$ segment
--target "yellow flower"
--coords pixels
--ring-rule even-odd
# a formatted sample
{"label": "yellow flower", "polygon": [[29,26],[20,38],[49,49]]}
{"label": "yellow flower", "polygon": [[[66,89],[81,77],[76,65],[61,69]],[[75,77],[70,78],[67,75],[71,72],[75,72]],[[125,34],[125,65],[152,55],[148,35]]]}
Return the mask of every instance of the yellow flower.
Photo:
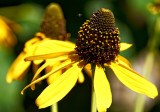
{"label": "yellow flower", "polygon": [[[29,56],[36,55],[44,54],[47,53],[51,53],[51,51],[47,50],[45,50],[45,51],[41,49],[40,52],[37,50],[39,46],[39,44],[45,40],[54,39],[67,40],[70,36],[70,35],[66,33],[65,26],[65,21],[61,7],[57,4],[56,3],[52,3],[48,5],[46,9],[45,16],[41,25],[41,34],[40,32],[35,34],[35,37],[26,42],[23,50],[15,60],[11,66],[7,74],[7,78],[6,79],[8,83],[11,83],[13,79],[14,80],[19,80],[23,79],[27,72],[31,64],[31,62],[25,62],[24,59]],[[43,62],[43,60],[33,61],[33,71],[35,74],[32,80],[31,82],[35,80],[35,78],[34,77],[39,77],[39,73],[43,70],[44,66],[46,69],[46,73],[48,73],[51,69],[49,68],[54,68],[54,66],[58,66],[58,63],[55,64],[57,65],[50,65],[49,62],[45,61],[43,66],[40,67],[39,65]],[[55,75],[48,77],[48,83],[50,84],[53,80],[54,78],[52,77],[58,76],[61,74],[61,70],[60,72],[54,73],[58,75]],[[30,88],[33,90],[36,88],[33,86]],[[51,60],[50,61],[51,63]]]}
{"label": "yellow flower", "polygon": [[[22,80],[23,78],[26,74],[31,64],[31,62],[25,62],[24,60],[26,57],[34,55],[36,52],[36,48],[37,50],[38,44],[39,44],[44,40],[49,40],[49,38],[46,38],[45,35],[39,32],[40,33],[36,33],[35,37],[31,39],[25,43],[25,46],[23,50],[18,56],[12,64],[9,70],[8,71],[6,79],[8,83],[11,83],[13,79],[14,80]],[[39,60],[41,61],[35,61],[33,62],[35,67],[39,65],[43,60]]]}
{"label": "yellow flower", "polygon": [[36,103],[39,108],[44,108],[49,106],[57,102],[63,98],[75,85],[80,74],[83,68],[86,67],[88,68],[84,68],[89,71],[89,69],[92,62],[95,66],[95,70],[93,75],[94,89],[96,97],[96,102],[97,108],[99,112],[103,112],[107,110],[110,106],[112,102],[112,96],[109,82],[105,74],[103,67],[110,67],[113,71],[117,77],[122,83],[135,92],[147,95],[149,97],[154,98],[158,95],[157,88],[151,83],[144,78],[136,72],[132,70],[131,66],[128,60],[117,54],[121,51],[128,49],[131,45],[126,43],[120,43],[119,32],[117,28],[115,28],[115,21],[113,13],[109,9],[100,8],[97,12],[93,13],[93,17],[88,20],[83,24],[78,33],[78,39],[77,37],[76,48],[72,43],[63,41],[53,40],[47,40],[43,41],[39,47],[38,46],[37,52],[41,50],[45,51],[45,50],[52,50],[52,53],[47,54],[28,57],[24,60],[28,61],[45,59],[49,61],[50,59],[55,61],[51,64],[54,64],[61,61],[61,64],[53,69],[48,73],[39,78],[36,78],[32,83],[27,86],[22,90],[21,94],[23,94],[24,90],[33,85],[59,71],[67,67],[71,67],[61,75],[51,84],[47,87],[45,89],[39,96],[36,100]]}
{"label": "yellow flower", "polygon": [[157,0],[157,3],[155,0],[155,3],[149,3],[147,6],[148,10],[154,15],[159,14],[160,12],[160,1]]}
{"label": "yellow flower", "polygon": [[10,48],[14,47],[17,41],[16,37],[14,33],[14,32],[18,32],[20,30],[20,26],[14,22],[2,16],[0,16],[0,47],[3,45]]}

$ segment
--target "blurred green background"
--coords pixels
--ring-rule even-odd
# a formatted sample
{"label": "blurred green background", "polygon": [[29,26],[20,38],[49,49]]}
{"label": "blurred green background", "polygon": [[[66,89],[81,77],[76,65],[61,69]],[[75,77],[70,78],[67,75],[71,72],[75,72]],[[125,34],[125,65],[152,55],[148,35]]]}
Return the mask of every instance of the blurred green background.
{"label": "blurred green background", "polygon": [[[8,49],[6,48],[0,49],[0,112],[50,112],[50,107],[44,109],[38,110],[34,102],[36,98],[40,93],[47,85],[47,84],[44,80],[42,85],[37,85],[36,91],[32,91],[29,89],[27,89],[23,96],[19,92],[30,82],[33,75],[31,70],[28,74],[24,81],[15,81],[9,85],[6,81],[6,74],[11,64],[19,53],[23,50],[24,44],[26,41],[33,37],[36,32],[40,31],[40,25],[44,16],[46,6],[53,2],[58,3],[62,8],[66,22],[66,29],[68,33],[71,33],[70,41],[75,42],[77,37],[77,32],[79,31],[79,27],[88,19],[92,16],[92,12],[96,11],[100,8],[107,8],[113,11],[116,21],[116,27],[118,27],[120,31],[121,42],[133,43],[133,45],[131,48],[125,51],[121,54],[129,60],[130,60],[133,66],[137,72],[141,73],[141,70],[143,67],[144,60],[149,39],[153,37],[153,32],[156,16],[149,13],[147,9],[147,4],[154,1],[152,0],[81,0],[77,1],[73,0],[0,0],[0,14],[16,22],[22,26],[22,32],[19,34],[17,34],[18,44],[12,49]],[[87,75],[85,81],[83,84],[76,84],[76,85],[69,94],[58,103],[59,107],[59,112],[90,112],[91,88],[91,81]],[[135,97],[136,93],[131,91],[120,83],[117,84],[118,80],[114,76],[108,75],[113,94],[113,103],[110,109],[107,110],[110,112],[132,112],[134,107]],[[154,71],[156,75],[151,74],[151,81],[158,86],[160,81],[159,72],[160,67],[159,65],[160,61],[159,54],[159,46],[157,49],[157,53],[154,64]],[[148,112],[160,112],[160,101],[158,97],[153,101],[147,100],[146,106],[148,106],[145,111]]]}

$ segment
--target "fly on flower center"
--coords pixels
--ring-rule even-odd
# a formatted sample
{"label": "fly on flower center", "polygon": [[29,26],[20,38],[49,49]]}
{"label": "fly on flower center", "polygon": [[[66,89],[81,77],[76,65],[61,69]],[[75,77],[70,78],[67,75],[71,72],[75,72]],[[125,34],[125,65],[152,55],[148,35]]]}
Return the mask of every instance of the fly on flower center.
{"label": "fly on flower center", "polygon": [[75,48],[80,58],[88,62],[89,63],[93,63],[102,64],[107,63],[109,64],[112,60],[113,62],[120,51],[120,41],[118,28],[115,27],[115,19],[113,13],[108,9],[100,8],[98,11],[93,13],[93,17],[88,20],[86,20],[80,29],[79,33],[78,31],[78,36],[76,44],[76,48]]}

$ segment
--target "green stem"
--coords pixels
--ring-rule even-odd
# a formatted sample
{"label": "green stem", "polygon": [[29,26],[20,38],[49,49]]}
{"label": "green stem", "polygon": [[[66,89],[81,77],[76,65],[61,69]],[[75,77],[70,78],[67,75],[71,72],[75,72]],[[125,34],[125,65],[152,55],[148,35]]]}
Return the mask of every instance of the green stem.
{"label": "green stem", "polygon": [[51,112],[58,112],[58,104],[56,103],[52,105],[51,108]]}
{"label": "green stem", "polygon": [[92,85],[91,98],[91,112],[97,112],[96,104],[96,100],[94,88],[94,78],[95,66],[97,65],[93,64],[92,65],[92,74],[93,72],[92,81]]}
{"label": "green stem", "polygon": [[92,86],[92,95],[91,99],[92,97],[91,102],[91,112],[97,112],[96,105],[96,101],[94,89]]}

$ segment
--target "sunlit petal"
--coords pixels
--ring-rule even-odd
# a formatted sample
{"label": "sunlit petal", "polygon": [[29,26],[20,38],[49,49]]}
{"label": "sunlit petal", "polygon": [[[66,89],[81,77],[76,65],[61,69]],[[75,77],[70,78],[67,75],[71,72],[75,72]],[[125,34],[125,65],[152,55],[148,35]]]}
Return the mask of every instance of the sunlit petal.
{"label": "sunlit petal", "polygon": [[[62,74],[62,70],[60,70],[58,71],[47,78],[47,83],[49,84],[53,84],[51,83],[55,82],[56,79]],[[45,71],[47,72],[45,73],[48,73],[55,69],[55,68],[61,64],[61,62],[57,62],[55,63],[49,63],[51,64],[47,67],[46,67]]]}
{"label": "sunlit petal", "polygon": [[94,86],[96,97],[97,108],[99,112],[106,112],[107,108],[109,108],[111,106],[112,100],[112,96],[110,88],[110,85],[106,76],[102,67],[101,66],[97,66],[96,64],[96,67],[94,77]]}
{"label": "sunlit petal", "polygon": [[147,95],[149,97],[154,98],[158,95],[157,88],[152,83],[148,81],[140,75],[131,69],[129,69],[123,65],[119,64],[119,65],[112,63],[110,66],[111,68],[114,72],[120,81],[129,88],[136,92]]}
{"label": "sunlit petal", "polygon": [[[25,90],[29,87],[39,82],[44,79],[46,79],[46,78],[60,70],[61,70],[67,67],[67,66],[71,66],[74,62],[72,60],[74,59],[70,58],[72,59],[69,59],[65,61],[62,63],[60,63],[62,64],[56,67],[58,68],[56,68],[52,71],[39,78],[28,85],[21,91],[21,94],[23,94],[24,90]],[[74,58],[76,58],[75,56]]]}
{"label": "sunlit petal", "polygon": [[120,47],[120,51],[123,51],[131,47],[133,45],[131,44],[125,43],[121,43]]}
{"label": "sunlit petal", "polygon": [[72,89],[76,82],[78,78],[78,76],[83,67],[83,66],[80,67],[76,64],[78,64],[77,62],[74,66],[69,69],[63,74],[59,77],[58,78],[55,82],[51,84],[42,92],[38,98],[37,97],[36,103],[39,107],[40,108],[44,108],[53,104],[59,101],[60,100]]}
{"label": "sunlit petal", "polygon": [[69,41],[62,41],[54,40],[56,44],[57,45],[65,47],[70,49],[74,49],[75,48],[75,44]]}
{"label": "sunlit petal", "polygon": [[84,70],[87,74],[88,76],[92,77],[92,75],[91,64],[87,64],[84,68]]}
{"label": "sunlit petal", "polygon": [[41,55],[51,53],[58,52],[62,52],[73,51],[75,46],[73,43],[64,41],[52,40],[46,40],[42,42],[38,45],[38,46],[34,55]]}
{"label": "sunlit petal", "polygon": [[6,46],[7,47],[11,47],[15,46],[15,45],[17,41],[16,37],[13,31],[15,29],[16,30],[20,30],[15,27],[13,29],[10,27],[14,25],[15,24],[16,25],[18,26],[16,23],[12,22],[13,23],[15,23],[12,25],[10,23],[10,26],[8,22],[10,21],[11,22],[11,21],[4,17],[0,16],[0,44],[2,44]]}
{"label": "sunlit petal", "polygon": [[130,62],[125,58],[119,55],[118,56],[118,62],[123,65],[129,68],[132,68]]}
{"label": "sunlit petal", "polygon": [[[45,68],[50,65],[54,65],[56,69],[59,65],[62,65],[58,62],[63,61],[64,61],[68,59],[67,55],[66,57],[60,57],[53,59],[47,59],[45,63],[45,64],[42,65],[37,71],[32,80],[32,82],[36,80],[38,78],[38,74]],[[58,65],[56,64],[59,63]]]}
{"label": "sunlit petal", "polygon": [[7,74],[7,75],[6,79],[8,83],[11,83],[13,79],[14,80],[21,80],[26,74],[26,73],[28,70],[31,63],[32,62],[25,62],[24,59],[26,57],[26,53],[23,52],[22,51],[12,64]]}
{"label": "sunlit petal", "polygon": [[82,70],[79,74],[78,81],[79,83],[83,83],[85,79],[84,74],[83,76]]}
{"label": "sunlit petal", "polygon": [[[27,52],[29,51],[29,48],[33,47],[31,46],[37,43],[38,41],[38,44],[40,39],[36,37],[35,37],[29,40],[25,43],[24,51]],[[32,50],[31,48],[30,50]]]}
{"label": "sunlit petal", "polygon": [[[48,63],[44,63],[36,72],[31,82],[32,82],[39,78],[39,76],[43,69],[44,70],[48,65]],[[35,89],[35,85],[33,84],[31,87],[32,91],[33,90]]]}
{"label": "sunlit petal", "polygon": [[25,61],[40,60],[47,59],[55,58],[61,56],[62,56],[62,57],[66,55],[67,56],[75,53],[75,51],[71,51],[69,52],[57,52],[48,54],[40,55],[32,56],[25,58]]}

